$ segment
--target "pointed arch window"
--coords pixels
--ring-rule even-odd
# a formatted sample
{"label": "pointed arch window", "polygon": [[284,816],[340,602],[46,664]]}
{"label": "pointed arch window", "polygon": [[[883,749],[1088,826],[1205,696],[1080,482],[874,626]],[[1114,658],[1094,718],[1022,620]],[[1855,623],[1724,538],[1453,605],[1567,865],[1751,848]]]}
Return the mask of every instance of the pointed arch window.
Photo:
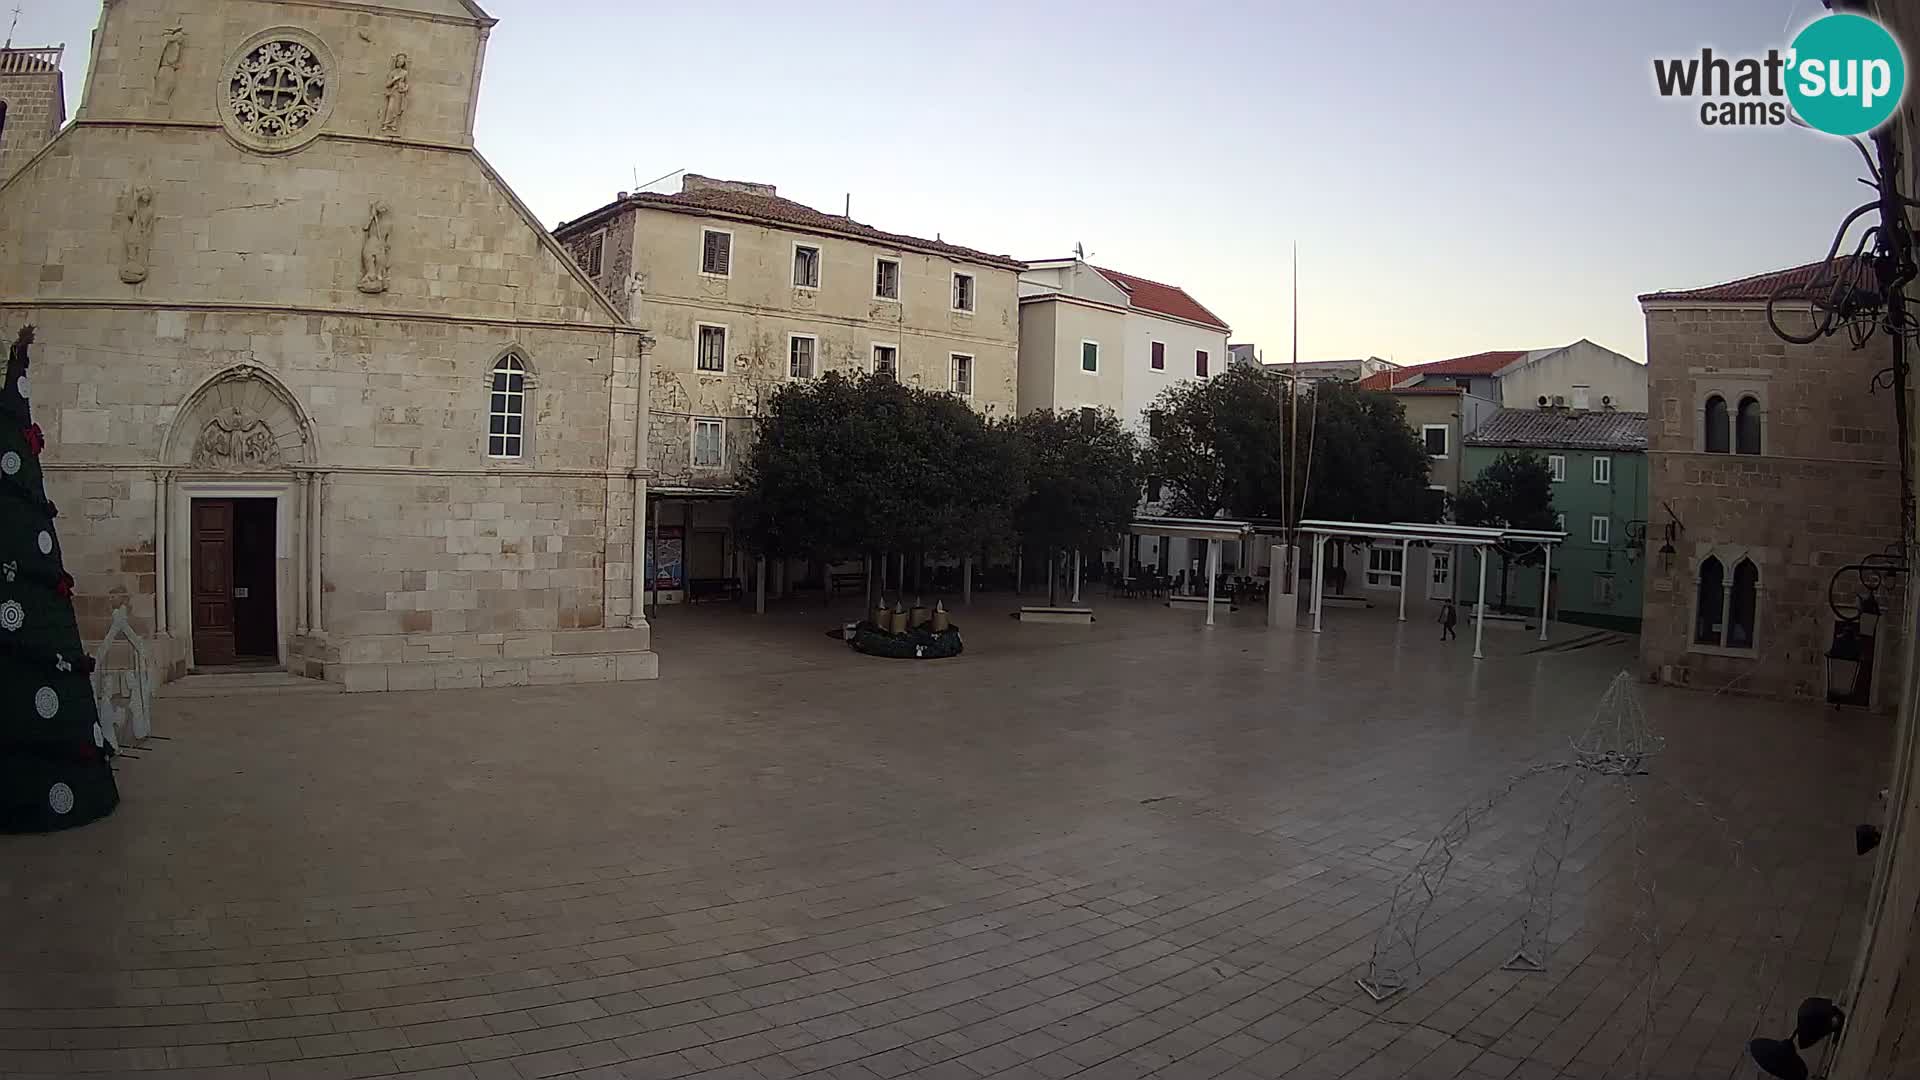
{"label": "pointed arch window", "polygon": [[526,437],[525,425],[527,374],[525,361],[518,353],[510,351],[496,359],[491,375],[487,457],[501,460],[518,460],[523,457]]}
{"label": "pointed arch window", "polygon": [[1738,455],[1759,455],[1761,451],[1761,406],[1756,398],[1749,396],[1741,398],[1736,411],[1734,427],[1734,450]]}
{"label": "pointed arch window", "polygon": [[1700,564],[1697,580],[1697,597],[1694,636],[1694,643],[1717,646],[1721,644],[1724,621],[1725,590],[1723,564],[1715,557],[1710,556]]}
{"label": "pointed arch window", "polygon": [[1758,569],[1751,560],[1743,559],[1736,564],[1729,591],[1726,646],[1730,648],[1748,649],[1754,647],[1757,607]]}
{"label": "pointed arch window", "polygon": [[1704,407],[1704,446],[1707,453],[1730,453],[1730,420],[1728,406],[1724,397],[1716,394],[1708,397]]}

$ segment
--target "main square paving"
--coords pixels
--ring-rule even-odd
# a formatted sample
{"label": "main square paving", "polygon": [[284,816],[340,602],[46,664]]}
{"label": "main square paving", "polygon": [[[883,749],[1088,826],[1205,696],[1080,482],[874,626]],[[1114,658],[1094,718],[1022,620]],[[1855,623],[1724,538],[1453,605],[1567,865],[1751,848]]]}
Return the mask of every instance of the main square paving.
{"label": "main square paving", "polygon": [[[1562,755],[1615,672],[1634,666],[1633,640],[1562,627],[1546,652],[1526,633],[1488,631],[1488,660],[1385,612],[1328,611],[1326,635],[1267,633],[1247,611],[1212,627],[1144,601],[1100,601],[1096,627],[1016,625],[1004,597],[981,597],[962,658],[925,664],[858,657],[824,633],[833,618],[794,604],[759,619],[720,605],[667,612],[655,623],[664,676],[658,683],[360,695],[295,693],[161,699],[154,739],[119,765],[125,803],[112,819],[62,836],[0,837],[0,1074],[238,1077],[701,1077],[707,1080],[1052,1078],[1739,1077],[1750,1033],[1784,1034],[1798,998],[1845,987],[1870,865],[1852,854],[1851,825],[1874,818],[1887,732],[1883,720],[1699,692],[1640,689],[1667,747],[1625,799],[1619,782],[1589,784],[1561,879],[1547,973],[1501,971],[1518,941],[1526,872],[1558,781],[1525,783],[1470,831],[1419,937],[1424,963],[1410,990],[1377,1004],[1356,988],[1394,888],[1449,818],[1533,761]],[[1645,976],[1658,956],[1652,1027]]]}

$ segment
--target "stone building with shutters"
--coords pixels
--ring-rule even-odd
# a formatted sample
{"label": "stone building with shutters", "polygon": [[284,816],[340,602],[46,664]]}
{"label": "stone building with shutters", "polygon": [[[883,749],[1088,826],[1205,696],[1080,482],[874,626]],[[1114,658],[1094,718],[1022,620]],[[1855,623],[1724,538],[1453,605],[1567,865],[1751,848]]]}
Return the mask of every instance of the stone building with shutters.
{"label": "stone building with shutters", "polygon": [[0,187],[0,326],[37,325],[34,409],[48,436],[47,469],[85,636],[101,636],[115,607],[127,607],[169,676],[243,663],[375,690],[647,678],[658,671],[646,623],[633,603],[635,513],[647,475],[640,331],[586,278],[472,145],[483,50],[495,22],[469,0],[114,0],[104,5],[77,117]]}
{"label": "stone building with shutters", "polygon": [[[1805,284],[1818,268],[1815,264],[1700,288],[1640,296],[1648,331],[1648,486],[1642,661],[1651,678],[1697,688],[1824,702],[1833,698],[1885,710],[1897,704],[1902,680],[1905,577],[1872,572],[1900,544],[1900,471],[1892,394],[1869,391],[1887,360],[1883,349],[1854,350],[1844,334],[1797,346],[1777,337],[1767,322],[1766,300],[1782,282]],[[1859,616],[1859,595],[1877,581],[1878,614],[1860,618],[1860,664],[1831,662],[1839,626]]]}
{"label": "stone building with shutters", "polygon": [[[1015,412],[1019,261],[934,239],[889,232],[782,197],[773,185],[686,175],[678,193],[629,193],[554,230],[586,273],[609,294],[634,300],[658,345],[649,347],[650,457],[656,468],[649,519],[662,552],[653,573],[654,595],[663,603],[739,589],[748,569],[733,535],[731,498],[736,470],[754,439],[756,417],[779,385],[828,373],[887,373],[907,384],[955,394],[992,419]],[[817,569],[796,562],[768,567],[773,592]]]}

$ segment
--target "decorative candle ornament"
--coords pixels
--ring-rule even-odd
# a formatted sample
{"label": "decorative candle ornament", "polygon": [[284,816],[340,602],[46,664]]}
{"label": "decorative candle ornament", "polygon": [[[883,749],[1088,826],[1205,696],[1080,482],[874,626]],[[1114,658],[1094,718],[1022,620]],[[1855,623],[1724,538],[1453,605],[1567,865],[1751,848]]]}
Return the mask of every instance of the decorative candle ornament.
{"label": "decorative candle ornament", "polygon": [[942,601],[937,601],[931,619],[933,632],[940,633],[947,631],[951,625],[949,615]]}
{"label": "decorative candle ornament", "polygon": [[897,600],[886,627],[893,633],[898,634],[904,633],[907,628],[907,613],[904,607]]}

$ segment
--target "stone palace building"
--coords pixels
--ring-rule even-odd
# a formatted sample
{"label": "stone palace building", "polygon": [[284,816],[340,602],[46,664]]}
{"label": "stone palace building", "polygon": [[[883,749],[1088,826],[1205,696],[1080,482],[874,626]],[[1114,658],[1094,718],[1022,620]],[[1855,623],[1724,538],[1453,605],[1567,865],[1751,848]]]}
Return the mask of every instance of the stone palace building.
{"label": "stone palace building", "polygon": [[77,117],[0,186],[0,329],[38,326],[33,393],[84,635],[97,639],[119,605],[153,638],[166,675],[249,662],[372,690],[649,678],[658,673],[646,623],[633,603],[636,518],[646,483],[641,333],[576,266],[472,146],[482,58],[493,20],[467,0],[113,0],[104,7]]}

